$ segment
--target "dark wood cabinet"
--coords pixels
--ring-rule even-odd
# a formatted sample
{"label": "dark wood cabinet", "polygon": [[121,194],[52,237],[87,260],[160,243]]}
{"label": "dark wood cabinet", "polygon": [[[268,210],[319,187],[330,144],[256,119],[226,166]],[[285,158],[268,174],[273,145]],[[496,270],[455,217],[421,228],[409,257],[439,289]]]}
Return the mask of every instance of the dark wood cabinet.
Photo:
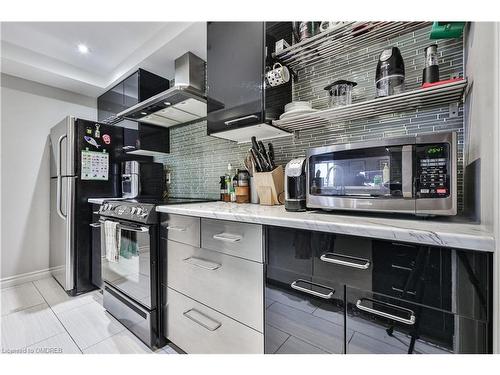
{"label": "dark wood cabinet", "polygon": [[[208,134],[212,134],[242,128],[256,124],[269,123],[283,112],[285,104],[291,101],[291,80],[286,84],[275,87],[266,87],[265,80],[266,67],[272,67],[273,63],[271,56],[275,46],[275,40],[286,39],[290,42],[292,33],[291,23],[237,22],[209,22],[207,26],[207,86],[208,103],[207,126]],[[265,98],[269,94],[269,101]],[[223,103],[223,108],[218,104]]]}
{"label": "dark wood cabinet", "polygon": [[266,233],[266,328],[266,353],[301,352],[308,353],[317,348],[330,353],[339,352],[356,353],[490,353],[492,349],[491,311],[492,291],[492,255],[488,253],[453,249],[286,228],[268,227]]}

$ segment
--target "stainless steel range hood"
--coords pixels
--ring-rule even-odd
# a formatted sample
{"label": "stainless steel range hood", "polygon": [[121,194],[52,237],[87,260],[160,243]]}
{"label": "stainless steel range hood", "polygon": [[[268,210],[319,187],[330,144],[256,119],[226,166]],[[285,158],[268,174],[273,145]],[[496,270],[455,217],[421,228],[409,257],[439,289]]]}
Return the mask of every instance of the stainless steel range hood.
{"label": "stainless steel range hood", "polygon": [[207,117],[207,98],[205,94],[205,63],[202,59],[190,52],[188,52],[175,60],[175,81],[173,87],[135,105],[117,114],[118,119],[126,119],[159,126],[169,127],[196,122]]}

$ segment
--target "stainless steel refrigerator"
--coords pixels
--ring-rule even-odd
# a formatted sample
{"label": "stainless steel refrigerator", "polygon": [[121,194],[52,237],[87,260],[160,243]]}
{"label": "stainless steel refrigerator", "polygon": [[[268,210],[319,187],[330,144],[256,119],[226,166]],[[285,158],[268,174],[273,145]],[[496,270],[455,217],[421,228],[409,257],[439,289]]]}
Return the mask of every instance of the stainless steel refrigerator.
{"label": "stainless steel refrigerator", "polygon": [[50,188],[50,265],[52,274],[68,294],[75,295],[97,288],[92,284],[92,234],[91,230],[92,210],[87,198],[116,197],[121,196],[120,187],[120,157],[123,145],[123,129],[117,126],[107,125],[68,116],[50,130],[51,151]]}

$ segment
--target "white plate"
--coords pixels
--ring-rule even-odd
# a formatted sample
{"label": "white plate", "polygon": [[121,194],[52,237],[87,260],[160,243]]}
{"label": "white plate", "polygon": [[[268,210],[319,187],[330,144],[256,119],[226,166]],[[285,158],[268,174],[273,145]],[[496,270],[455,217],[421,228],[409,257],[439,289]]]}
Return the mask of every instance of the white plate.
{"label": "white plate", "polygon": [[281,120],[286,119],[297,116],[312,113],[314,113],[318,111],[317,109],[296,109],[282,114],[279,119]]}
{"label": "white plate", "polygon": [[285,112],[289,112],[293,110],[300,109],[311,109],[311,103],[307,101],[294,101],[296,102],[291,102],[285,105],[285,109],[284,107]]}

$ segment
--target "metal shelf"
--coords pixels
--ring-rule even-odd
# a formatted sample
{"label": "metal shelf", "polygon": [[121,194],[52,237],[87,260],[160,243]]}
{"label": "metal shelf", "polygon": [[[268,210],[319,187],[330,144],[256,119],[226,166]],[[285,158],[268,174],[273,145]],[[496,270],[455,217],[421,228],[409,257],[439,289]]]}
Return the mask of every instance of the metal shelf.
{"label": "metal shelf", "polygon": [[292,118],[280,120],[274,120],[272,124],[288,131],[295,131],[315,128],[329,125],[332,122],[337,122],[367,118],[399,112],[412,110],[417,108],[434,107],[461,102],[464,91],[467,85],[467,80],[464,79],[449,83],[426,88],[409,91],[399,94],[356,103],[347,106],[335,108],[331,108],[308,114],[296,116]]}
{"label": "metal shelf", "polygon": [[358,50],[365,47],[429,26],[433,22],[346,22],[340,26],[331,30],[323,32],[319,34],[295,44],[273,55],[277,59],[282,63],[295,70],[299,70],[311,64],[319,62],[324,59],[353,50]]}

